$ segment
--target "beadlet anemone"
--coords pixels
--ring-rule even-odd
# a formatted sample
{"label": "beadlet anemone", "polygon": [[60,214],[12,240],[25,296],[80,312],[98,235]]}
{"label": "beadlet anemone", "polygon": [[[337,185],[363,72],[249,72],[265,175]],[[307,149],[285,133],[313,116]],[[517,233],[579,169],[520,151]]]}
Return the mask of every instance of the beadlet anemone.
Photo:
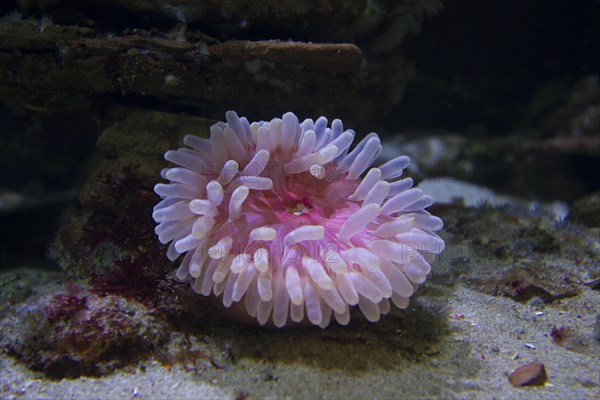
{"label": "beadlet anemone", "polygon": [[189,147],[165,152],[165,159],[179,166],[164,169],[160,175],[171,183],[157,183],[154,191],[163,199],[154,207],[153,218],[158,224],[155,230],[161,244],[170,243],[166,257],[172,261],[183,255],[176,275],[180,280],[189,279],[195,292],[218,299],[225,308],[236,308],[262,325],[269,323],[279,327],[308,322],[324,328],[330,323],[332,315],[339,324],[346,325],[350,319],[350,307],[357,305],[368,321],[376,321],[390,309],[389,299],[399,308],[407,307],[411,296],[430,271],[430,258],[444,250],[444,241],[433,232],[442,228],[442,221],[424,210],[432,204],[432,199],[413,186],[412,178],[399,179],[410,160],[405,156],[400,156],[365,172],[383,149],[377,133],[370,133],[351,149],[356,132],[343,129],[342,121],[335,119],[328,128],[326,117],[301,122],[291,111],[273,120],[249,123],[247,119],[229,110],[225,122],[218,122],[210,127],[210,140],[187,134],[182,141]]}

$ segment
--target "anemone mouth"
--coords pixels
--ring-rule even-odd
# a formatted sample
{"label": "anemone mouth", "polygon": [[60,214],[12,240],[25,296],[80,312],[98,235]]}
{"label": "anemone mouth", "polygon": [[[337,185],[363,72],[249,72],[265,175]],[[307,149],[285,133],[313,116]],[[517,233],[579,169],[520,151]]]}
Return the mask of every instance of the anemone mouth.
{"label": "anemone mouth", "polygon": [[304,214],[310,213],[312,207],[311,202],[306,198],[302,198],[304,199],[298,200],[294,199],[289,201],[284,202],[284,207],[286,211],[290,214],[297,216]]}
{"label": "anemone mouth", "polygon": [[[328,224],[326,220],[355,205],[348,202],[348,198],[356,189],[358,182],[353,180],[346,180],[344,174],[338,176],[333,175],[328,179],[319,179],[307,171],[287,176],[285,168],[291,164],[277,161],[271,164],[271,168],[262,174],[274,183],[271,191],[251,191],[248,198],[248,204],[260,204],[265,215],[267,215],[269,209],[275,212],[271,216],[271,223],[276,224],[284,221],[298,227],[303,223],[308,224]],[[250,147],[249,154],[255,154],[257,150]],[[328,165],[327,168],[331,170],[336,165]]]}
{"label": "anemone mouth", "polygon": [[402,309],[408,305],[408,299],[430,271],[428,257],[443,251],[443,241],[433,232],[442,228],[441,220],[425,211],[432,199],[413,187],[411,178],[398,179],[409,161],[407,157],[400,156],[364,173],[383,148],[375,133],[369,134],[351,150],[355,132],[343,129],[341,121],[335,119],[329,128],[324,117],[299,123],[295,114],[287,113],[282,118],[251,124],[233,112],[227,112],[227,123],[221,122],[212,126],[210,140],[188,135],[183,142],[190,147],[167,152],[164,157],[179,167],[163,169],[162,176],[171,183],[155,185],[155,191],[163,200],[154,207],[153,218],[159,223],[155,230],[161,243],[170,243],[166,256],[173,261],[183,254],[177,273],[179,279],[189,278],[195,291],[205,296],[219,297],[226,309],[239,302],[250,317],[263,325],[270,321],[277,327],[307,319],[313,324],[325,327],[333,317],[340,325],[349,323],[349,307],[358,306],[369,321],[376,321],[390,309],[389,300]]}

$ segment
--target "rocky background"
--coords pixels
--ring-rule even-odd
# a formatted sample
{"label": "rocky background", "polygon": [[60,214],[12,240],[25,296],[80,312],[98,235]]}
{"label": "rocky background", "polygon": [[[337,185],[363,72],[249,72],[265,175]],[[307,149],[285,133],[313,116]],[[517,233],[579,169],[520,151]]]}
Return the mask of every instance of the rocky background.
{"label": "rocky background", "polygon": [[[105,397],[134,395],[150,384],[140,377],[146,370],[154,382],[170,379],[160,391],[145,391],[146,397],[188,397],[198,394],[223,397],[365,397],[377,386],[389,398],[404,392],[408,397],[519,396],[517,385],[539,385],[530,396],[583,397],[598,394],[598,382],[600,258],[600,80],[595,38],[600,36],[600,4],[587,2],[566,8],[562,1],[500,2],[484,3],[432,0],[307,0],[182,0],[175,3],[154,0],[69,2],[54,0],[19,0],[0,3],[0,172],[0,345],[2,349],[0,391],[3,397],[76,396],[79,389],[114,379],[117,392],[101,391]],[[361,136],[375,129],[384,138],[384,158],[407,152],[416,163],[411,173],[439,199],[431,212],[444,218],[447,249],[409,309],[394,312],[373,326],[354,314],[350,327],[280,333],[239,326],[224,320],[184,284],[178,282],[154,235],[151,209],[158,199],[151,190],[165,164],[161,154],[179,146],[185,133],[202,134],[230,108],[252,120],[267,119],[291,110],[301,117],[341,118]],[[171,367],[196,383],[196,387],[172,381]],[[538,361],[544,365],[531,367],[508,379],[517,366]],[[430,384],[423,388],[423,373]]]}

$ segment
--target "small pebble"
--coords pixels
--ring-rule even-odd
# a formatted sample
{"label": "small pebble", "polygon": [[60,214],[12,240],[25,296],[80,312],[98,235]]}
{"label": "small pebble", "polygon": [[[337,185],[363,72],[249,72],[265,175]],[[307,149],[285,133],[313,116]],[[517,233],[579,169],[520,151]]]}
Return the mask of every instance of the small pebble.
{"label": "small pebble", "polygon": [[522,366],[518,368],[509,376],[509,380],[512,385],[516,387],[527,386],[543,386],[547,380],[547,376],[545,368],[543,364],[538,362],[532,362]]}

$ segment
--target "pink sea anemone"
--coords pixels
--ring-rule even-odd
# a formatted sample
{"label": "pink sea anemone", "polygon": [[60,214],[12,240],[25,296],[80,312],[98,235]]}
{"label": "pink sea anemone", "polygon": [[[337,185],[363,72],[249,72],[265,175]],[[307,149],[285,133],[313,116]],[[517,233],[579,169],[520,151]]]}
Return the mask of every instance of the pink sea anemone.
{"label": "pink sea anemone", "polygon": [[430,270],[431,257],[444,250],[444,241],[433,232],[442,228],[442,221],[424,210],[432,204],[432,199],[413,186],[412,178],[399,179],[409,162],[409,157],[400,156],[364,173],[382,150],[378,134],[370,133],[350,151],[355,135],[353,130],[344,130],[341,121],[336,118],[328,128],[326,117],[301,122],[291,111],[268,122],[249,122],[230,110],[226,115],[227,123],[219,122],[210,127],[210,140],[187,134],[182,141],[189,147],[166,152],[165,159],[180,166],[163,170],[161,175],[169,184],[157,184],[154,191],[163,199],[154,207],[153,218],[158,224],[155,230],[161,244],[171,242],[166,254],[171,262],[185,254],[175,275],[182,280],[189,277],[193,290],[205,296],[216,296],[227,309],[238,302],[248,315],[263,325],[270,322],[279,327],[308,320],[312,324],[327,327],[333,315],[338,323],[346,325],[350,318],[350,307],[357,305],[369,321],[376,321],[390,309],[389,299],[399,308],[405,308],[418,285],[424,282]]}

